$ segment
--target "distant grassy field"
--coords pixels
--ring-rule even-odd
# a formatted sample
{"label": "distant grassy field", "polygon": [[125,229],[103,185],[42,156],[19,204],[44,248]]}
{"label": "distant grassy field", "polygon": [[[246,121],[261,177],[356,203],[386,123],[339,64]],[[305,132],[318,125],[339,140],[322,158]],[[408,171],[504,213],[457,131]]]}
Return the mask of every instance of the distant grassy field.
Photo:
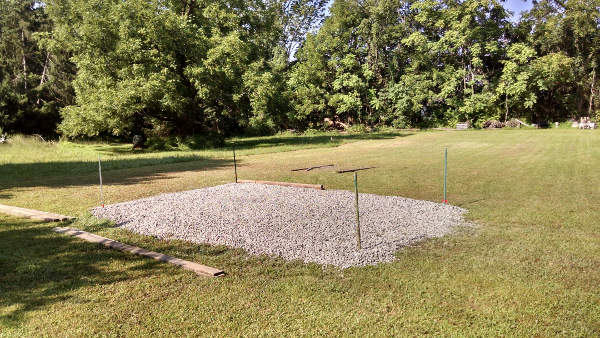
{"label": "distant grassy field", "polygon": [[9,147],[0,146],[0,203],[80,216],[73,226],[136,245],[224,269],[229,275],[219,279],[202,278],[171,266],[92,245],[52,233],[50,225],[0,216],[0,336],[63,335],[281,335],[429,335],[600,336],[600,131],[554,130],[521,130],[394,132],[356,135],[324,135],[237,139],[240,178],[324,184],[329,189],[353,189],[352,174],[337,174],[330,170],[291,173],[290,169],[332,163],[341,168],[374,166],[378,168],[359,172],[360,191],[438,201],[442,199],[443,148],[449,147],[449,203],[469,209],[468,218],[479,225],[474,229],[462,229],[452,235],[399,251],[396,262],[370,267],[342,270],[266,257],[252,257],[239,250],[175,241],[163,241],[123,231],[89,217],[87,210],[99,204],[96,160],[99,152],[104,160],[105,199],[110,204],[162,193],[222,184],[234,180],[230,149],[182,152],[130,154],[125,145],[63,143],[54,146],[19,138]]}

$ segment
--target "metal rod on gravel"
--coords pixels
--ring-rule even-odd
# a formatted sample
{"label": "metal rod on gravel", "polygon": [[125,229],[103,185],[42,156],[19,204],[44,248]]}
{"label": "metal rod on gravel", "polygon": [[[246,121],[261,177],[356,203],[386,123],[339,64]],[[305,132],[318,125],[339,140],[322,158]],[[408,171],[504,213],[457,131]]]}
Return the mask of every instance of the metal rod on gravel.
{"label": "metal rod on gravel", "polygon": [[236,159],[235,146],[235,142],[234,140],[232,144],[233,152],[234,167],[235,179],[235,183],[238,183],[237,168]]}
{"label": "metal rod on gravel", "polygon": [[447,196],[447,162],[448,152],[447,148],[445,148],[444,165],[444,174],[443,193],[443,204],[447,204],[448,203]]}
{"label": "metal rod on gravel", "polygon": [[356,231],[357,245],[357,249],[361,250],[361,240],[360,221],[359,208],[358,191],[357,178],[357,174],[355,171],[354,173],[355,196],[356,221]]}
{"label": "metal rod on gravel", "polygon": [[103,185],[102,181],[102,177],[101,164],[100,156],[98,153],[99,174],[100,190],[100,201],[103,208],[104,208],[103,195],[103,190],[102,185]]}

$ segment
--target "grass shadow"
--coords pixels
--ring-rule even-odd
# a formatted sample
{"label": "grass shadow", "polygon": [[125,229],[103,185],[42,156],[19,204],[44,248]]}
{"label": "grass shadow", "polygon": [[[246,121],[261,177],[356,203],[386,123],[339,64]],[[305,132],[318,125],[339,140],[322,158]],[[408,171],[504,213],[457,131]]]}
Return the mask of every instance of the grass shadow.
{"label": "grass shadow", "polygon": [[[390,139],[398,137],[404,137],[412,135],[412,133],[400,132],[373,132],[371,133],[343,134],[339,133],[331,134],[276,136],[265,138],[248,138],[235,140],[235,146],[238,150],[283,146],[307,145],[314,146],[336,146],[348,141],[369,140],[375,140]],[[226,145],[230,148],[233,144],[233,140],[228,140]]]}
{"label": "grass shadow", "polygon": [[[335,146],[348,141],[363,140],[392,139],[390,138],[409,136],[413,133],[390,131],[378,131],[380,132],[360,133],[351,134],[334,132],[311,135],[298,134],[254,137],[248,137],[226,140],[224,147],[194,149],[197,150],[229,150],[235,141],[236,149],[241,150],[266,148],[302,146],[323,147]],[[87,145],[88,148],[100,153],[109,154],[148,154],[159,153],[163,151],[146,149],[140,150],[132,150],[132,146],[128,144],[119,144],[114,143],[105,145]]]}
{"label": "grass shadow", "polygon": [[[109,158],[102,161],[102,171],[105,177],[105,184],[119,184],[130,185],[170,178],[161,173],[197,170],[206,170],[217,169],[232,165],[232,160],[215,157],[206,157],[184,152],[175,155],[171,152],[168,156],[158,153],[152,157],[145,156],[125,158]],[[94,185],[98,183],[98,160],[68,160],[62,161],[58,159],[46,162],[8,163],[0,165],[0,192],[5,189],[35,187],[61,187]],[[267,149],[271,148],[275,151],[284,151],[318,147],[333,147],[348,141],[388,139],[413,135],[405,132],[371,132],[373,133],[350,134],[331,133],[327,134],[279,136],[267,137],[245,138],[235,141],[236,149],[242,151]],[[129,152],[130,146],[119,144],[72,144],[71,147],[91,149],[97,152]],[[224,148],[214,150],[229,150],[234,141],[229,140]],[[119,171],[117,175],[111,173],[121,169],[135,169],[130,171]],[[6,200],[12,197],[8,194],[4,194],[0,196]],[[140,155],[149,153],[140,151]]]}
{"label": "grass shadow", "polygon": [[[98,184],[98,162],[90,161],[53,161],[51,162],[29,163],[10,163],[0,166],[0,192],[4,189],[31,187],[65,187]],[[210,170],[232,165],[232,160],[226,159],[205,158],[194,155],[185,155],[160,158],[145,158],[111,159],[102,162],[102,173],[106,177],[105,184],[136,184],[146,181],[158,180],[168,178],[161,173],[197,170]],[[121,171],[117,174],[110,173],[119,170],[135,168],[139,169],[134,171]],[[9,194],[3,194],[4,198],[10,198]]]}
{"label": "grass shadow", "polygon": [[[101,246],[84,242],[75,238],[57,234],[52,231],[52,225],[0,217],[1,222],[0,231],[0,295],[0,326],[13,327],[20,325],[28,313],[55,303],[73,301],[73,293],[82,288],[111,284],[123,281],[142,278],[155,274],[164,267],[159,267],[159,262],[105,248]],[[92,300],[82,299],[85,303]]]}

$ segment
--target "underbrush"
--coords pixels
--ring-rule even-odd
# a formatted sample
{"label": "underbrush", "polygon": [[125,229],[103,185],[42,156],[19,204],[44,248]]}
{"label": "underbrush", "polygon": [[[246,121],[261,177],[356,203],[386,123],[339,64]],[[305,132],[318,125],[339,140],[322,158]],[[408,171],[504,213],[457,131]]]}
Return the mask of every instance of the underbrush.
{"label": "underbrush", "polygon": [[188,137],[182,137],[178,136],[174,137],[150,137],[146,143],[147,149],[153,151],[175,151],[180,150],[184,151],[189,150],[197,150],[221,148],[225,146],[225,140],[224,136],[214,133]]}

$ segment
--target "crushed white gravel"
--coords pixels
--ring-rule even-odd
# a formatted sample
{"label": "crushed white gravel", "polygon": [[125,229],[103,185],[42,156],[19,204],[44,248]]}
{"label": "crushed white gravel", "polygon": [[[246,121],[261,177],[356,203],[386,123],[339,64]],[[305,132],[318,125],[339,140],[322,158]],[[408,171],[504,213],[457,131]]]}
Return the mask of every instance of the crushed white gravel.
{"label": "crushed white gravel", "polygon": [[252,254],[276,255],[289,260],[299,259],[303,261],[334,265],[340,267],[360,266],[392,261],[396,252],[403,247],[427,238],[443,236],[451,231],[453,227],[464,223],[463,216],[466,210],[458,207],[430,202],[399,197],[364,194],[359,195],[362,250],[356,248],[356,217],[354,205],[354,192],[338,190],[318,190],[256,184],[237,184],[233,183],[208,188],[160,195],[148,198],[92,209],[93,215],[114,221],[117,226],[142,234],[165,239],[179,239],[199,243],[219,244],[243,249]]}

